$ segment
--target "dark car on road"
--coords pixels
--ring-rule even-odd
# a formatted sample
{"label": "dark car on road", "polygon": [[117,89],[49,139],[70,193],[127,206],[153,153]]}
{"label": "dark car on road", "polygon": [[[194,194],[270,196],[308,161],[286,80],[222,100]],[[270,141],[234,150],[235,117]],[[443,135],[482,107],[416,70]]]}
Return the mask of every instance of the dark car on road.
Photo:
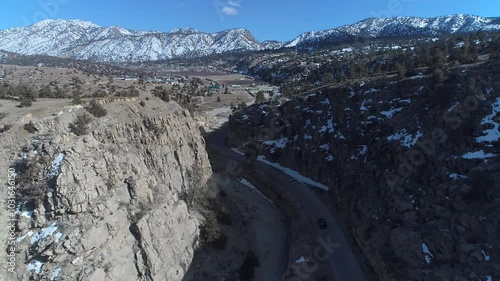
{"label": "dark car on road", "polygon": [[327,223],[325,219],[320,218],[317,222],[319,227],[322,229],[326,229],[327,227]]}

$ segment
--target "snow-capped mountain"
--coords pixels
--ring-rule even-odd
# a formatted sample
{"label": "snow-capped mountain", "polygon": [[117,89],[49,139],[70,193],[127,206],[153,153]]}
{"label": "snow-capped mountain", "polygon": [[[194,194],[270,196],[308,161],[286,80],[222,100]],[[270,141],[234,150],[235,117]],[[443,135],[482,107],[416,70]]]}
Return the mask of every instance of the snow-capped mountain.
{"label": "snow-capped mountain", "polygon": [[87,59],[106,62],[143,61],[167,59],[177,57],[192,57],[237,50],[259,50],[263,49],[262,45],[254,38],[250,32],[244,29],[232,29],[215,33],[205,33],[191,28],[175,29],[169,32],[145,31],[136,31],[114,26],[110,27],[101,27],[92,23],[78,20],[45,20],[27,27],[19,27],[0,31],[0,49],[27,55],[46,55],[78,59]]}
{"label": "snow-capped mountain", "polygon": [[383,18],[370,18],[351,25],[347,25],[332,29],[320,31],[313,31],[304,33],[284,45],[287,47],[312,47],[319,44],[323,45],[347,42],[359,38],[374,38],[391,37],[414,36],[434,36],[438,35],[482,31],[487,31],[500,30],[500,20],[497,18],[487,18],[471,15],[454,15],[431,18],[407,17]]}
{"label": "snow-capped mountain", "polygon": [[46,20],[27,27],[19,27],[0,31],[0,49],[25,55],[45,55],[76,59],[84,59],[102,62],[128,62],[151,61],[182,57],[196,57],[231,51],[248,51],[273,50],[285,47],[314,48],[333,44],[346,43],[362,38],[398,37],[407,36],[431,36],[467,32],[500,30],[500,18],[487,18],[470,15],[451,15],[432,18],[406,17],[386,18],[370,18],[351,25],[347,25],[328,30],[305,32],[289,42],[267,41],[261,43],[255,39],[249,31],[244,29],[232,29],[215,33],[207,33],[191,28],[175,29],[169,32],[147,31],[137,31],[115,26],[107,27],[102,27],[89,22],[77,20]]}

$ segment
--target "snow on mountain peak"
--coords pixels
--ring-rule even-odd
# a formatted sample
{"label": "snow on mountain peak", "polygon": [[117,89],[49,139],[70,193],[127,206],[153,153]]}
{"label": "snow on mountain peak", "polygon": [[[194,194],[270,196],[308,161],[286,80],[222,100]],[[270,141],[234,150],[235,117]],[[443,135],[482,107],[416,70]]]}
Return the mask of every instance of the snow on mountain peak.
{"label": "snow on mountain peak", "polygon": [[9,29],[0,31],[0,49],[12,52],[28,55],[46,55],[111,62],[161,60],[182,56],[187,57],[193,57],[238,50],[256,51],[286,47],[312,48],[347,42],[361,38],[399,37],[406,36],[436,36],[442,34],[450,34],[464,32],[489,31],[500,30],[500,18],[487,18],[471,15],[458,14],[431,18],[426,18],[402,16],[393,18],[369,18],[353,24],[326,30],[312,31],[301,34],[291,41],[287,42],[268,41],[261,43],[246,29],[239,28],[213,33],[207,33],[191,28],[180,28],[174,29],[169,32],[147,31],[136,31],[116,26],[102,27],[86,21],[78,20],[45,20],[29,26]]}
{"label": "snow on mountain peak", "polygon": [[79,20],[73,20],[53,19],[47,19],[36,23],[32,25],[32,27],[39,28],[44,28],[55,25],[65,25],[69,27],[69,26],[74,25],[84,28],[95,28],[99,27],[99,26],[91,22]]}
{"label": "snow on mountain peak", "polygon": [[169,32],[145,31],[136,31],[116,26],[106,27],[101,27],[89,22],[77,20],[44,20],[33,25],[0,31],[0,49],[27,55],[46,55],[79,59],[91,59],[97,61],[113,62],[134,61],[162,60],[182,56],[195,57],[237,50],[262,50],[263,46],[245,29],[233,29],[216,33],[206,33],[190,28],[175,29]]}
{"label": "snow on mountain peak", "polygon": [[413,36],[429,36],[441,34],[450,34],[462,32],[474,32],[482,30],[500,30],[500,24],[494,22],[496,20],[473,15],[457,14],[455,15],[443,16],[431,18],[426,18],[402,16],[391,18],[369,18],[353,24],[327,30],[303,33],[285,45],[288,47],[303,46],[309,47],[319,42],[338,43],[354,37],[365,38],[390,37]]}
{"label": "snow on mountain peak", "polygon": [[202,32],[198,30],[193,28],[176,28],[172,30],[168,33],[176,33],[189,34],[196,33],[200,33]]}

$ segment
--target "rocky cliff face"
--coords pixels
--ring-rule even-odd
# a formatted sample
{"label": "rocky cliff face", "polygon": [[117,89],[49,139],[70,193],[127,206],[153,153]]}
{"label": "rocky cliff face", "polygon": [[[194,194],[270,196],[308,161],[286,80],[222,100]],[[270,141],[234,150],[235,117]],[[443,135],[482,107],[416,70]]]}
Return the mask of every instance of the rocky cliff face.
{"label": "rocky cliff face", "polygon": [[250,141],[258,144],[262,156],[328,185],[332,196],[340,209],[347,213],[351,233],[381,280],[489,280],[500,277],[500,247],[498,243],[500,236],[500,167],[498,159],[499,143],[500,94],[498,81],[499,69],[498,62],[473,68],[453,70],[447,78],[440,75],[420,76],[395,82],[375,82],[352,86],[327,89],[319,94],[289,100],[280,106],[265,104],[254,105],[231,116],[229,142],[234,146],[241,146]]}
{"label": "rocky cliff face", "polygon": [[84,110],[63,110],[60,116],[33,121],[39,130],[36,136],[29,139],[13,165],[17,174],[16,179],[20,185],[17,196],[20,200],[17,245],[18,261],[17,280],[181,280],[190,265],[199,234],[197,214],[188,208],[182,198],[193,192],[210,176],[211,169],[198,128],[188,113],[173,103],[168,104],[148,101],[145,108],[137,102],[118,102],[105,105],[109,113],[106,117],[91,120],[90,133],[79,137],[67,131],[68,123]]}

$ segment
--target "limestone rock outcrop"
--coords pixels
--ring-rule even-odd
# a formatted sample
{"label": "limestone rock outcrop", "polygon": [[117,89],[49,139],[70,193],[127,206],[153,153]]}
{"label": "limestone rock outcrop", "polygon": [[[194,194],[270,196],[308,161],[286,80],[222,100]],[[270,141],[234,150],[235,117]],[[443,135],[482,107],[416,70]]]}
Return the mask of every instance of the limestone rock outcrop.
{"label": "limestone rock outcrop", "polygon": [[15,163],[10,163],[16,170],[18,182],[25,185],[20,190],[20,198],[18,230],[18,255],[17,280],[163,280],[176,281],[182,279],[190,264],[198,241],[200,221],[194,210],[190,210],[182,199],[185,195],[196,191],[212,173],[204,143],[197,124],[187,112],[174,103],[159,103],[152,100],[143,107],[137,102],[116,102],[104,104],[109,115],[90,121],[88,134],[77,136],[68,131],[68,124],[86,110],[78,109],[63,112],[60,116],[39,120],[32,120],[40,132],[28,140]]}

